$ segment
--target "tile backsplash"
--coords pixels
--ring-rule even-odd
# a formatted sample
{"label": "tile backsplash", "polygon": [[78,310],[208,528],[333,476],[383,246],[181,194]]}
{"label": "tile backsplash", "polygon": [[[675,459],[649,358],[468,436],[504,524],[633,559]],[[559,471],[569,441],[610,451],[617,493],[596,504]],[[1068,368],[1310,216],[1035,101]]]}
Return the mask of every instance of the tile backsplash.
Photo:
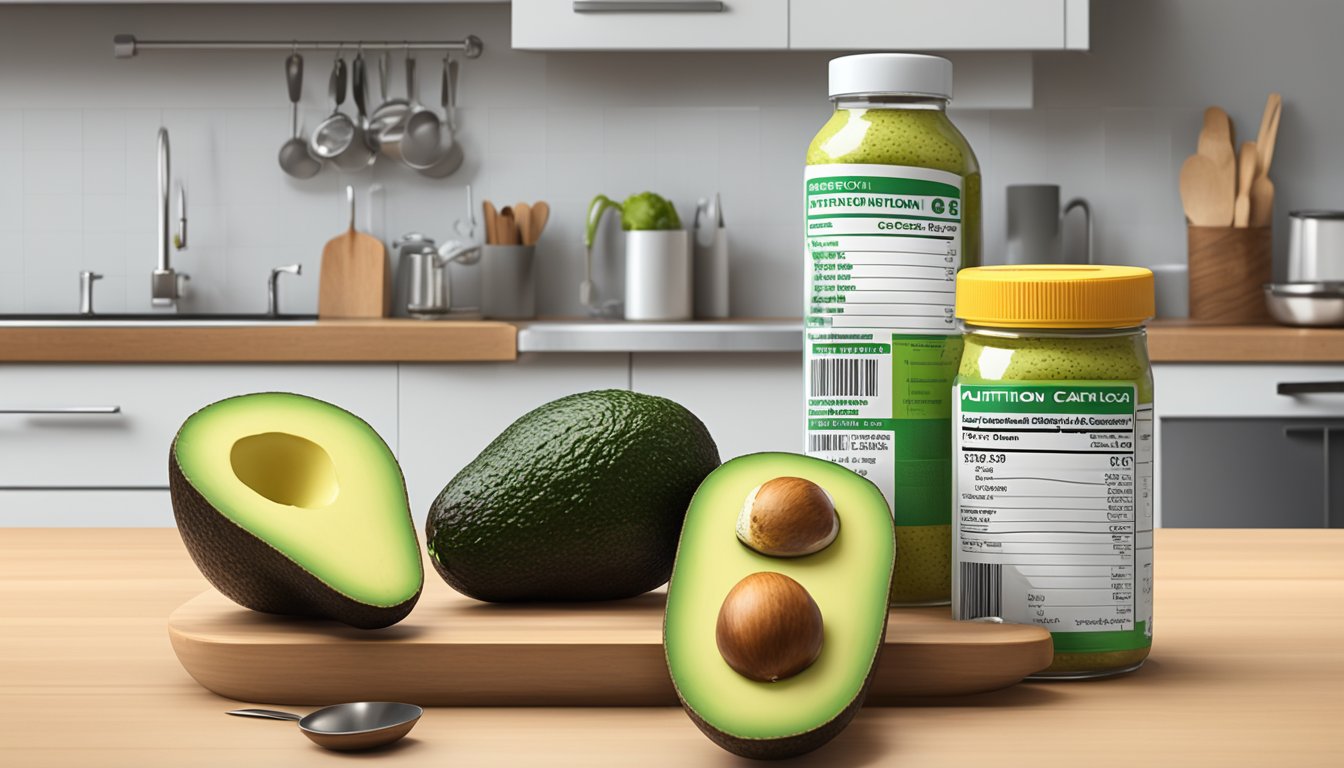
{"label": "tile backsplash", "polygon": [[[174,175],[187,187],[190,248],[174,256],[174,266],[192,276],[183,311],[262,311],[270,267],[301,262],[305,275],[282,281],[282,309],[315,312],[321,247],[345,226],[344,184],[360,189],[361,220],[388,242],[410,230],[446,239],[465,212],[465,183],[500,204],[547,199],[554,211],[539,253],[539,311],[545,315],[580,315],[577,289],[583,270],[581,231],[587,200],[600,191],[616,197],[650,188],[672,198],[688,220],[698,197],[721,191],[732,247],[732,307],[738,316],[793,316],[800,311],[801,154],[827,113],[824,53],[593,54],[511,51],[508,5],[326,6],[319,18],[301,6],[156,6],[0,7],[0,312],[72,312],[78,307],[78,271],[98,271],[97,311],[148,311],[150,273],[156,260],[154,132],[162,123],[171,131]],[[1344,156],[1334,145],[1344,132],[1344,111],[1330,73],[1344,69],[1344,54],[1324,30],[1344,26],[1344,5],[1302,0],[1287,4],[1299,11],[1275,17],[1270,3],[1137,0],[1126,3],[1092,3],[1092,52],[1036,54],[1033,110],[956,110],[954,117],[977,150],[986,178],[986,247],[991,262],[1002,257],[1004,186],[1011,183],[1059,182],[1065,197],[1087,196],[1097,215],[1097,260],[1141,265],[1184,260],[1184,230],[1175,180],[1180,161],[1192,150],[1203,106],[1218,102],[1234,114],[1241,137],[1255,131],[1266,92],[1283,90],[1285,107],[1275,170],[1279,194],[1276,240],[1282,253],[1287,209],[1344,206]],[[111,57],[112,34],[126,31],[144,37],[257,37],[269,38],[482,37],[486,54],[461,66],[461,135],[468,161],[454,177],[431,181],[387,164],[353,175],[328,169],[312,181],[293,181],[279,171],[275,156],[290,127],[279,52],[148,52],[128,61]],[[330,112],[325,97],[331,54],[308,54],[302,120],[309,129]],[[455,266],[455,300],[468,303],[475,297],[475,270]],[[620,275],[618,254],[599,262],[599,285]],[[421,63],[422,91],[438,80],[437,62],[427,55]],[[1254,29],[1268,30],[1249,55],[1227,42],[1244,39]],[[1078,248],[1083,235],[1071,227],[1067,242]]]}

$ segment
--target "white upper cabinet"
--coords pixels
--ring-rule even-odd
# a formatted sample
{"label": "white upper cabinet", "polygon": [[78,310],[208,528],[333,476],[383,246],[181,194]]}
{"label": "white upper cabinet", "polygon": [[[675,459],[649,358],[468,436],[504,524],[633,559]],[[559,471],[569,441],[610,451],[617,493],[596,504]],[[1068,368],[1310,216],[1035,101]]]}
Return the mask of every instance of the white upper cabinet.
{"label": "white upper cabinet", "polygon": [[791,49],[838,50],[1025,50],[1086,49],[1088,45],[1088,0],[944,0],[938,3],[927,0],[789,0]]}
{"label": "white upper cabinet", "polygon": [[726,0],[722,2],[706,2],[702,0],[514,0],[512,10],[512,46],[518,49],[559,50],[666,50],[762,49],[780,50],[788,47],[788,0]]}
{"label": "white upper cabinet", "polygon": [[1031,50],[1086,49],[1088,45],[1088,0],[816,0],[726,0],[717,3],[700,0],[512,0],[513,48],[547,50],[871,50]]}

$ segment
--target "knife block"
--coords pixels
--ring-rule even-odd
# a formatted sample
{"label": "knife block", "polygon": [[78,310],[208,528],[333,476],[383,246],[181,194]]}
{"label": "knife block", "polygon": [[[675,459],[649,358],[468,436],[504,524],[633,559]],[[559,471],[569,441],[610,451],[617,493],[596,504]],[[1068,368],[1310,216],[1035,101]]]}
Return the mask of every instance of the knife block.
{"label": "knife block", "polygon": [[1264,285],[1272,282],[1272,227],[1241,228],[1188,226],[1189,316],[1195,320],[1231,324],[1265,323],[1270,320],[1264,301]]}

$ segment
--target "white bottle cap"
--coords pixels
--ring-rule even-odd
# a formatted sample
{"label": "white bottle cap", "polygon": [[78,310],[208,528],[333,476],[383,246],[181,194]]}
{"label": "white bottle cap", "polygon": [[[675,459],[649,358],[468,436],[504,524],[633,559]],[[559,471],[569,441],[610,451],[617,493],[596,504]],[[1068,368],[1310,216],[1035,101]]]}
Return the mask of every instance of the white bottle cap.
{"label": "white bottle cap", "polygon": [[952,92],[952,63],[947,59],[937,56],[903,53],[873,53],[844,56],[829,61],[829,93],[831,97],[875,95],[906,95],[950,99]]}

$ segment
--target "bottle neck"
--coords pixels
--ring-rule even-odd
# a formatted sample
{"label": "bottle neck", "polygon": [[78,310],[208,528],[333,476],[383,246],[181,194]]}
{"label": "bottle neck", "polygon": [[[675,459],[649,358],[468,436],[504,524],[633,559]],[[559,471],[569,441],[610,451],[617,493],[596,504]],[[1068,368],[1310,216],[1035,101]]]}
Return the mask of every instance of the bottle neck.
{"label": "bottle neck", "polygon": [[832,100],[837,110],[887,109],[945,111],[948,104],[948,99],[928,96],[900,95],[848,95],[833,97]]}

